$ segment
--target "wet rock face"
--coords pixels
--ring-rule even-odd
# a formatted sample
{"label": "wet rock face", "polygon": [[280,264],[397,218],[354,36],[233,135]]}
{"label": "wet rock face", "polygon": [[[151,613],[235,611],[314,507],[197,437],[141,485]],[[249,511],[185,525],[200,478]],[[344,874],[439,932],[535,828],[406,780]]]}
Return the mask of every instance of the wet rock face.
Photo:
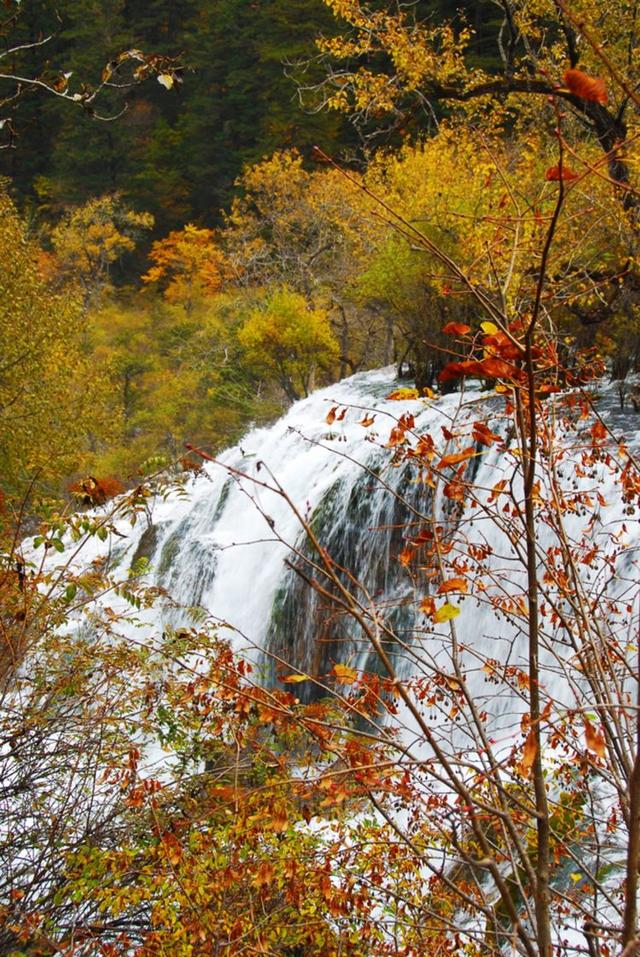
{"label": "wet rock face", "polygon": [[150,523],[140,537],[132,557],[131,565],[132,569],[142,558],[150,562],[153,558],[157,549],[159,537],[159,530],[157,526]]}
{"label": "wet rock face", "polygon": [[[408,519],[409,505],[425,510],[431,490],[411,482],[410,471],[403,470],[390,478],[395,479],[395,494],[389,494],[377,481],[375,474],[361,473],[335,483],[326,494],[311,517],[313,531],[334,562],[339,582],[353,591],[356,580],[375,605],[384,606],[387,623],[398,635],[411,634],[416,614],[412,594],[397,558],[403,547],[404,527]],[[321,677],[329,673],[334,663],[350,661],[369,671],[377,671],[377,665],[355,618],[344,611],[338,585],[312,570],[311,563],[318,560],[305,540],[300,543],[300,557],[292,560],[275,597],[268,635],[265,666],[271,655],[310,675]],[[322,696],[322,688],[309,682],[295,689],[300,700],[309,701]],[[323,590],[314,589],[309,583],[310,578],[317,579]],[[276,681],[273,667],[269,678]],[[396,649],[388,648],[392,657]]]}

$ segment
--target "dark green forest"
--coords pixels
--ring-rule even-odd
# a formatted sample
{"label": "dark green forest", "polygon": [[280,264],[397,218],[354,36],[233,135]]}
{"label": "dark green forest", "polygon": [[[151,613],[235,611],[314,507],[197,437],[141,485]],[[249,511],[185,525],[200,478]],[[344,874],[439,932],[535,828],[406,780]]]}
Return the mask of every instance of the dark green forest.
{"label": "dark green forest", "polygon": [[[35,89],[22,96],[10,113],[15,131],[14,148],[0,153],[0,173],[11,178],[12,188],[21,204],[29,203],[53,218],[69,204],[81,204],[89,198],[117,191],[131,207],[154,214],[158,236],[189,221],[212,226],[234,194],[234,185],[243,168],[278,150],[294,148],[308,160],[315,143],[329,154],[363,162],[363,134],[345,117],[321,108],[321,95],[312,91],[324,75],[315,44],[317,37],[335,35],[341,27],[321,0],[296,0],[294,17],[288,0],[151,0],[147,2],[116,0],[108,5],[84,0],[25,0],[10,39],[13,46],[51,36],[46,45],[11,57],[10,71],[30,76],[44,72],[47,79],[72,71],[76,80],[95,86],[106,63],[129,47],[179,58],[181,82],[169,94],[154,82],[142,84],[128,95],[126,112],[115,121],[101,124],[89,115],[81,116]],[[412,7],[413,15],[435,21],[450,15],[468,20],[477,29],[472,52],[477,63],[497,63],[488,41],[500,27],[494,4],[481,0],[463,3],[422,0]],[[103,114],[119,113],[123,102],[113,93],[100,102]],[[428,126],[428,118],[418,114],[412,127],[415,134]]]}
{"label": "dark green forest", "polygon": [[[22,203],[29,201],[53,215],[68,204],[79,204],[96,195],[118,191],[130,206],[153,213],[158,234],[193,220],[210,226],[233,195],[234,182],[244,166],[280,149],[295,147],[306,156],[317,141],[330,152],[351,141],[345,120],[327,112],[305,112],[301,107],[297,87],[287,72],[294,71],[293,64],[315,57],[314,38],[335,28],[322,0],[301,0],[293,17],[285,0],[214,0],[202,4],[186,0],[98,3],[69,0],[58,2],[28,0],[23,6],[11,43],[26,42],[53,34],[44,51],[38,48],[12,59],[13,72],[40,73],[44,55],[50,76],[69,71],[85,83],[96,84],[105,63],[128,47],[179,57],[182,82],[169,94],[154,82],[142,85],[128,97],[127,110],[116,122],[102,123],[79,115],[36,91],[22,97],[14,110],[15,148],[0,155],[0,171],[9,178]],[[102,111],[119,110],[120,101],[114,96],[101,104]],[[319,80],[312,65],[304,80]]]}

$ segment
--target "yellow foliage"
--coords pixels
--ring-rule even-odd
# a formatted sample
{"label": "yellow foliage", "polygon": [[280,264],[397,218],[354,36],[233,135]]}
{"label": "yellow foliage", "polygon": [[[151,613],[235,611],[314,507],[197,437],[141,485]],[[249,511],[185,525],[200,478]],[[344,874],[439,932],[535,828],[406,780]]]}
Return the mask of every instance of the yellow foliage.
{"label": "yellow foliage", "polygon": [[99,474],[132,475],[149,459],[158,467],[183,455],[186,441],[210,450],[229,444],[246,428],[248,422],[263,422],[282,408],[264,391],[257,407],[251,380],[241,365],[235,332],[244,304],[242,296],[220,292],[214,299],[198,301],[189,313],[181,305],[135,296],[109,300],[91,316],[92,344],[96,361],[110,369],[123,431],[120,441],[101,453],[95,468]]}
{"label": "yellow foliage", "polygon": [[223,241],[238,278],[245,285],[285,285],[304,296],[309,303],[326,310],[334,333],[340,340],[343,371],[390,360],[383,350],[385,339],[384,325],[379,314],[366,310],[355,294],[358,276],[371,256],[379,237],[379,224],[371,214],[373,203],[359,187],[361,180],[357,175],[344,176],[338,169],[327,167],[308,171],[297,151],[283,151],[246,170],[238,183],[243,192],[234,202],[225,223]]}
{"label": "yellow foliage", "polygon": [[126,253],[133,250],[142,231],[151,228],[154,222],[152,214],[137,213],[125,207],[118,196],[114,195],[92,199],[82,206],[70,211],[52,231],[51,240],[59,262],[65,272],[79,279],[84,287],[87,295],[91,295],[108,281],[109,267]]}
{"label": "yellow foliage", "polygon": [[284,286],[270,293],[263,304],[251,311],[238,333],[239,342],[244,349],[247,360],[256,370],[276,376],[288,398],[293,400],[308,395],[315,384],[317,371],[330,370],[338,356],[338,345],[331,331],[327,315],[324,311],[310,309],[302,296]]}
{"label": "yellow foliage", "polygon": [[71,285],[53,290],[38,247],[27,239],[25,227],[10,199],[0,193],[0,409],[0,471],[5,488],[19,495],[33,477],[46,481],[54,480],[69,473],[78,464],[86,449],[88,433],[95,439],[113,432],[115,416],[106,408],[108,389],[105,377],[83,347],[82,298],[79,289]]}

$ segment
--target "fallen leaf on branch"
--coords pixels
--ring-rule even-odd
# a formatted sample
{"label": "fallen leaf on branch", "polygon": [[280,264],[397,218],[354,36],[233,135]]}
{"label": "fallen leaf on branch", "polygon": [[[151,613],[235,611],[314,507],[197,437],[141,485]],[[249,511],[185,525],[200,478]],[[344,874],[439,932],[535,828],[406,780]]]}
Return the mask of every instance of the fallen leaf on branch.
{"label": "fallen leaf on branch", "polygon": [[465,594],[468,593],[468,583],[463,577],[456,577],[443,582],[438,589],[438,594],[448,594],[452,592],[456,592]]}
{"label": "fallen leaf on branch", "polygon": [[446,603],[435,612],[433,619],[435,623],[442,623],[456,618],[460,613],[460,608],[449,603]]}

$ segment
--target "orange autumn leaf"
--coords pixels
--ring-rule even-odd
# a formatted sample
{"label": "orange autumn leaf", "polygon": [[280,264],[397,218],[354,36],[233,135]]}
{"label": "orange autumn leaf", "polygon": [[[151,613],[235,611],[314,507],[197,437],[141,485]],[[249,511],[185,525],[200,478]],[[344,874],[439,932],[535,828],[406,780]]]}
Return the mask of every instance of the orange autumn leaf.
{"label": "orange autumn leaf", "polygon": [[443,489],[444,496],[452,500],[463,502],[465,497],[465,489],[463,484],[459,481],[456,480],[446,484]]}
{"label": "orange autumn leaf", "polygon": [[442,332],[443,334],[448,335],[462,336],[466,335],[471,331],[471,327],[467,324],[455,322],[450,322],[443,327]]}
{"label": "orange autumn leaf", "polygon": [[269,861],[262,861],[256,870],[253,880],[254,885],[259,888],[269,885],[272,882],[274,874],[274,867]]}
{"label": "orange autumn leaf", "polygon": [[465,594],[468,593],[468,583],[463,577],[456,577],[443,582],[438,589],[438,594],[448,594],[454,592]]}
{"label": "orange autumn leaf", "polygon": [[532,728],[529,732],[525,741],[522,757],[517,766],[519,773],[524,777],[530,777],[531,771],[537,752],[537,743],[535,730]]}
{"label": "orange autumn leaf", "polygon": [[398,561],[405,567],[409,565],[413,557],[413,551],[409,547],[405,547],[398,555]]}
{"label": "orange autumn leaf", "polygon": [[337,411],[338,407],[334,405],[329,411],[324,421],[329,425],[333,424],[336,418]]}
{"label": "orange autumn leaf", "polygon": [[432,596],[428,596],[423,599],[420,604],[420,611],[425,614],[431,617],[435,614],[436,608],[435,601]]}
{"label": "orange autumn leaf", "polygon": [[584,719],[585,731],[585,738],[588,749],[596,754],[599,758],[604,758],[606,749],[604,736],[600,730],[596,728],[587,718]]}
{"label": "orange autumn leaf", "polygon": [[333,666],[332,673],[342,684],[352,684],[358,679],[358,673],[355,669],[339,663]]}
{"label": "orange autumn leaf", "polygon": [[563,76],[563,83],[568,90],[575,95],[587,101],[599,103],[604,105],[608,102],[608,97],[604,80],[598,77],[590,77],[582,71],[577,69],[568,69]]}
{"label": "orange autumn leaf", "polygon": [[499,480],[492,488],[491,495],[489,496],[488,503],[493,503],[504,490],[507,485],[507,480]]}
{"label": "orange autumn leaf", "polygon": [[282,833],[287,829],[288,823],[288,816],[285,804],[281,804],[271,808],[271,816],[270,821],[272,830],[277,833]]}
{"label": "orange autumn leaf", "polygon": [[463,462],[476,455],[476,451],[474,446],[469,446],[460,452],[447,455],[442,458],[438,464],[438,468],[440,469],[453,466]]}
{"label": "orange autumn leaf", "polygon": [[493,444],[493,442],[500,441],[501,437],[497,434],[492,432],[486,424],[481,422],[474,422],[472,434],[475,441],[482,445],[489,446]]}
{"label": "orange autumn leaf", "polygon": [[374,423],[375,419],[375,415],[370,416],[366,415],[357,423],[365,428],[370,426]]}
{"label": "orange autumn leaf", "polygon": [[396,426],[391,430],[386,448],[394,448],[406,442],[406,430],[400,426]]}

